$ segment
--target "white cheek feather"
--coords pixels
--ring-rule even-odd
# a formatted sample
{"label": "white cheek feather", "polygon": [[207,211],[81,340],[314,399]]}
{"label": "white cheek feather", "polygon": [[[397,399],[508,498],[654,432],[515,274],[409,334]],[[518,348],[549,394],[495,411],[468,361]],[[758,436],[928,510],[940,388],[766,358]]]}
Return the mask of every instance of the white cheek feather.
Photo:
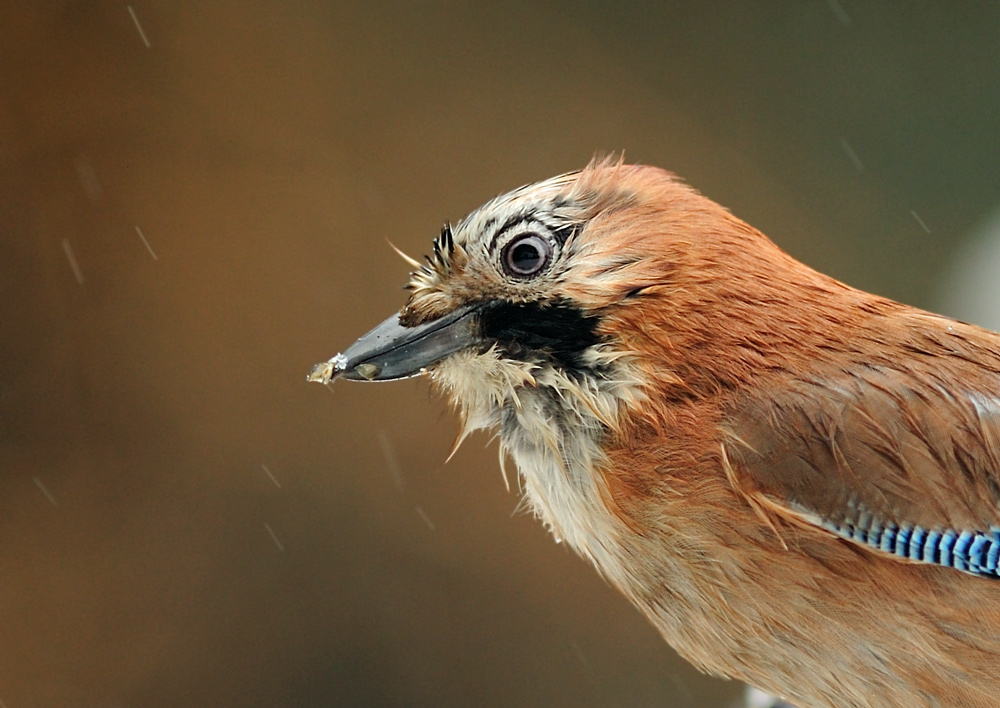
{"label": "white cheek feather", "polygon": [[[636,402],[638,389],[632,377],[573,380],[557,369],[502,358],[494,348],[483,354],[467,352],[454,355],[434,368],[430,375],[460,409],[464,422],[460,440],[476,429],[500,430],[501,454],[509,454],[518,467],[528,505],[559,541],[564,540],[611,579],[620,583],[625,580],[616,540],[622,536],[622,522],[605,507],[606,492],[600,470],[608,465],[600,444],[606,429],[616,421],[622,404]],[[607,363],[611,358],[595,349],[590,358]]]}

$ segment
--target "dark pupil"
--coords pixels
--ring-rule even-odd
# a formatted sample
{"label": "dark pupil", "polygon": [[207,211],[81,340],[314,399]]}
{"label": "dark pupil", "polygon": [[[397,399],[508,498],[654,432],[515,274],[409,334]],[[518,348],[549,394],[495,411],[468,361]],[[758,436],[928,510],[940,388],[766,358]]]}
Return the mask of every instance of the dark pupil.
{"label": "dark pupil", "polygon": [[523,243],[515,246],[510,255],[510,264],[513,269],[520,273],[531,273],[539,266],[542,260],[542,256],[536,244]]}

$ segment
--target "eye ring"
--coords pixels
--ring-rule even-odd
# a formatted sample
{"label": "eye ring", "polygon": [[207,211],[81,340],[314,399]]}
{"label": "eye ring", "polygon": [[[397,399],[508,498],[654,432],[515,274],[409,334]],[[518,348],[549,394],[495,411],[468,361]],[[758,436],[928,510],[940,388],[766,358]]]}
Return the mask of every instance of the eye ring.
{"label": "eye ring", "polygon": [[550,242],[535,233],[529,233],[516,237],[503,247],[501,254],[501,264],[506,274],[516,278],[530,278],[542,272],[551,260],[553,248]]}

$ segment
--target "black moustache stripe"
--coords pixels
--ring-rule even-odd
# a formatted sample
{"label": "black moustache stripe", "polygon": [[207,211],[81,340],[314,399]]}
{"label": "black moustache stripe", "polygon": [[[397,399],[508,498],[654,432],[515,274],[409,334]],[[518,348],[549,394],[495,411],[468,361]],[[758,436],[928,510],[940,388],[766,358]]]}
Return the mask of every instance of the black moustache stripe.
{"label": "black moustache stripe", "polygon": [[589,370],[583,361],[584,350],[602,341],[596,330],[599,321],[598,317],[585,314],[577,308],[564,304],[554,304],[495,302],[483,306],[479,312],[481,334],[489,340],[497,342],[502,352],[510,358],[535,362],[548,361],[571,373]]}

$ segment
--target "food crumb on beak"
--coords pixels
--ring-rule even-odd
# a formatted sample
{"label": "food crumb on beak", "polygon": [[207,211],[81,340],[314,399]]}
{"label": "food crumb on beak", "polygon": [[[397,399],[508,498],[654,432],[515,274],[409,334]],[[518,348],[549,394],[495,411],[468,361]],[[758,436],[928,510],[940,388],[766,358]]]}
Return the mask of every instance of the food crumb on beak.
{"label": "food crumb on beak", "polygon": [[327,384],[337,373],[345,368],[346,359],[342,354],[338,354],[327,361],[316,364],[312,369],[307,377],[307,381],[312,382],[317,382],[323,384]]}
{"label": "food crumb on beak", "polygon": [[371,363],[363,363],[356,366],[354,370],[358,375],[365,379],[370,381],[375,379],[380,373],[381,369],[378,365]]}

